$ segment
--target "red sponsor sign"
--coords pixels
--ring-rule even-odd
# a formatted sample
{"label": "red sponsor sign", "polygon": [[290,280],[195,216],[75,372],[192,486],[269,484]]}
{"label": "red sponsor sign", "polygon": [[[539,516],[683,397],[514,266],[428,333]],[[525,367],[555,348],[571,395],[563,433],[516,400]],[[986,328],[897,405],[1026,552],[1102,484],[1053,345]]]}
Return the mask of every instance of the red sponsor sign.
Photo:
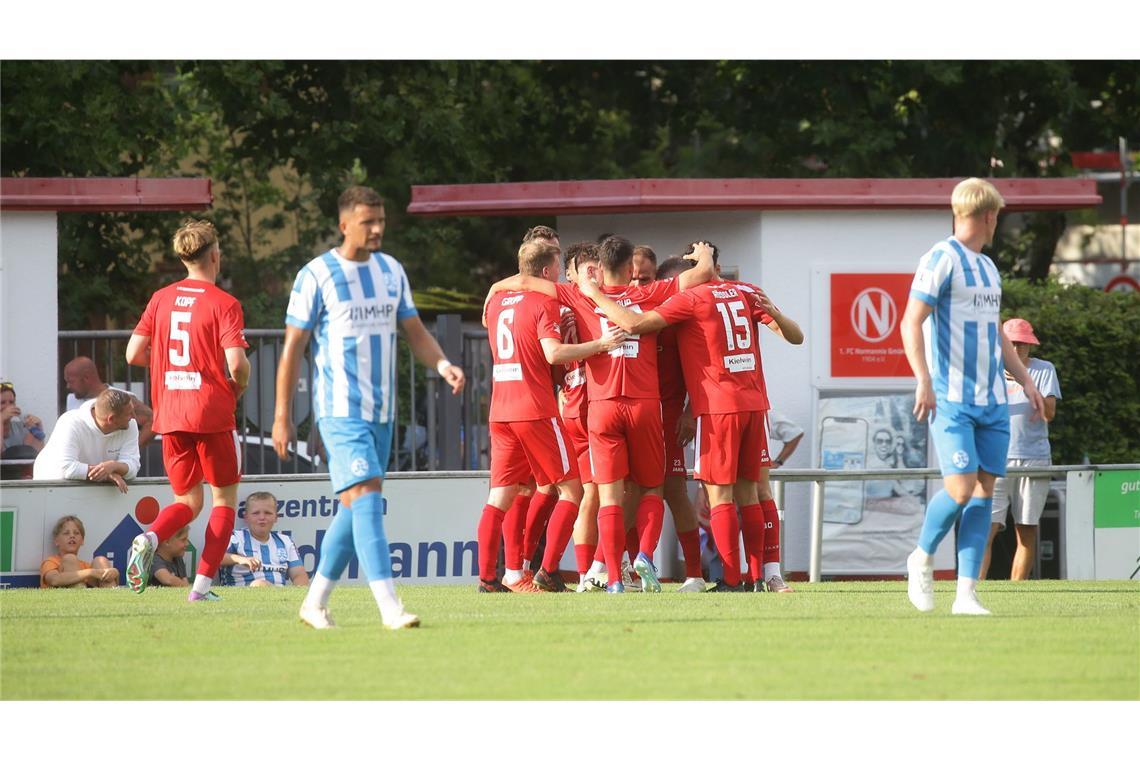
{"label": "red sponsor sign", "polygon": [[836,377],[908,377],[912,374],[905,356],[899,326],[906,306],[913,277],[913,273],[832,273],[831,278],[831,376]]}

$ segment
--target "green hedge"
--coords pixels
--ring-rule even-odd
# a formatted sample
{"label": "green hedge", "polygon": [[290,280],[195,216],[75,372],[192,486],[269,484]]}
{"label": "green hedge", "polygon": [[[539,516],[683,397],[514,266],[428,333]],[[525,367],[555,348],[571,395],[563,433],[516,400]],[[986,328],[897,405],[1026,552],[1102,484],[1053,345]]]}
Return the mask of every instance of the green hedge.
{"label": "green hedge", "polygon": [[1061,284],[1052,279],[1040,284],[1022,280],[1003,281],[1002,318],[1019,317],[1030,321],[1041,344],[1032,354],[1053,363],[1057,369],[1063,398],[1058,401],[1056,417],[1049,427],[1054,464],[1080,464],[1086,456],[1092,464],[1140,462],[1140,295],[1105,292],[1088,287]]}

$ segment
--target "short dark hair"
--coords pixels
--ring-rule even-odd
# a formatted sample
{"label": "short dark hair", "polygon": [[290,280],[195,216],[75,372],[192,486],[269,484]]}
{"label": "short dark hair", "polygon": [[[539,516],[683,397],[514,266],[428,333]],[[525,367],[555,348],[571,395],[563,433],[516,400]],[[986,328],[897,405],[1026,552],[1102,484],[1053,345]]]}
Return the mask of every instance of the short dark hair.
{"label": "short dark hair", "polygon": [[583,241],[575,243],[568,247],[565,253],[564,260],[565,267],[569,268],[572,261],[576,269],[580,265],[582,261],[598,262],[598,249],[599,247],[596,243]]}
{"label": "short dark hair", "polygon": [[385,203],[383,197],[373,189],[358,185],[347,188],[338,198],[338,215],[354,209],[358,205],[363,205],[371,207],[378,206],[383,207]]}
{"label": "short dark hair", "polygon": [[695,248],[696,243],[704,243],[708,245],[712,248],[714,265],[719,262],[719,250],[717,246],[710,241],[706,240],[700,240],[690,243],[682,255],[688,255],[693,253]]}
{"label": "short dark hair", "polygon": [[552,240],[558,240],[559,236],[557,231],[551,227],[544,225],[537,225],[527,230],[524,236],[522,242],[527,243],[537,239]]}
{"label": "short dark hair", "polygon": [[652,248],[646,245],[639,245],[634,248],[633,253],[634,256],[641,256],[650,260],[655,266],[657,263],[657,257]]}
{"label": "short dark hair", "polygon": [[657,279],[662,280],[673,278],[696,265],[692,260],[682,258],[681,256],[673,256],[662,261],[657,270]]}
{"label": "short dark hair", "polygon": [[612,234],[599,245],[599,260],[605,271],[614,272],[632,260],[634,245],[626,238]]}
{"label": "short dark hair", "polygon": [[600,244],[609,238],[614,236],[614,233],[604,232],[599,235],[596,239],[596,243]]}

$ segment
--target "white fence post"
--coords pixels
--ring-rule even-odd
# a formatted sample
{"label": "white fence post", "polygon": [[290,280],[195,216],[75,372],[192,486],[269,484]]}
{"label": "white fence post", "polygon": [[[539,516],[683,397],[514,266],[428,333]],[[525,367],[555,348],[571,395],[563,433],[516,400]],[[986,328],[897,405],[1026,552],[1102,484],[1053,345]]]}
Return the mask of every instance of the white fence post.
{"label": "white fence post", "polygon": [[1064,543],[1060,566],[1060,574],[1063,579],[1076,580],[1095,580],[1094,517],[1094,484],[1095,472],[1091,470],[1066,472],[1066,500],[1060,515],[1061,532],[1064,537]]}

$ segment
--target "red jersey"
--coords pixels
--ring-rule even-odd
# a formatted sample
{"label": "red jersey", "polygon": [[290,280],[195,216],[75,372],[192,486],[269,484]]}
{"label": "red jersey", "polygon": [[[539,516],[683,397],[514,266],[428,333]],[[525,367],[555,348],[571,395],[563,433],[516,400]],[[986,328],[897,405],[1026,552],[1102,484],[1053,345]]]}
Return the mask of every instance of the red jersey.
{"label": "red jersey", "polygon": [[658,376],[660,395],[663,403],[671,402],[683,404],[686,396],[686,388],[683,375],[677,335],[678,328],[672,326],[662,329],[658,334]]}
{"label": "red jersey", "polygon": [[[586,359],[587,393],[591,401],[618,397],[660,399],[657,372],[657,336],[651,332],[638,336],[633,336],[620,346],[609,353],[598,354]],[[633,311],[646,312],[655,309],[680,290],[676,278],[652,283],[644,287],[635,285],[603,286],[602,291],[619,304]],[[575,285],[561,283],[557,285],[560,302],[574,310],[580,341],[586,342],[599,339],[610,324],[596,304],[580,292]]]}
{"label": "red jersey", "polygon": [[509,422],[544,419],[558,416],[557,402],[554,394],[551,371],[540,342],[544,337],[562,340],[558,304],[546,295],[527,292],[502,292],[495,295],[488,307],[488,337],[493,355],[492,388],[489,422]]}
{"label": "red jersey", "polygon": [[[585,360],[580,360],[564,365],[564,374],[559,383],[563,388],[565,401],[562,412],[563,419],[579,418],[585,415],[587,401]],[[560,309],[563,342],[569,344],[579,344],[576,321],[573,310],[563,305]]]}
{"label": "red jersey", "polygon": [[236,396],[228,381],[225,348],[249,348],[243,334],[244,322],[241,305],[234,297],[211,283],[187,278],[157,291],[151,298],[133,334],[150,337],[151,394],[154,411],[153,430],[157,433],[179,432],[204,433],[228,432],[235,429]]}
{"label": "red jersey", "polygon": [[723,414],[745,411],[763,411],[769,408],[762,378],[756,323],[760,318],[758,307],[745,289],[736,287],[737,283],[711,282],[680,293],[655,310],[670,324],[679,324],[678,339],[685,381],[694,414]]}

